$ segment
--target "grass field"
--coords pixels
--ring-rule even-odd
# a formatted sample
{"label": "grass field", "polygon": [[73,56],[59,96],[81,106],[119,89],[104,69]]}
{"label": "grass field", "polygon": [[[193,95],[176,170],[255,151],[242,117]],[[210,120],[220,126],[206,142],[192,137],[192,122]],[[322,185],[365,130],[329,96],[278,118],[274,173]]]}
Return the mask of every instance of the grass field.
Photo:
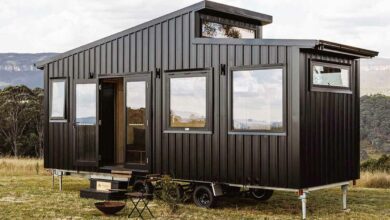
{"label": "grass field", "polygon": [[[88,180],[79,177],[65,176],[63,180],[63,192],[58,192],[58,184],[52,189],[52,177],[42,167],[42,162],[34,159],[26,159],[18,160],[10,158],[0,159],[0,219],[109,219],[94,208],[94,200],[79,198],[79,190],[88,187]],[[201,209],[190,203],[180,205],[177,213],[170,213],[169,207],[160,201],[153,201],[151,207],[157,219],[300,219],[300,202],[294,193],[282,192],[275,192],[273,197],[269,201],[260,203],[248,198],[222,198],[215,209]],[[349,213],[341,211],[341,192],[339,188],[316,191],[309,194],[308,201],[308,218],[313,219],[390,219],[390,188],[384,189],[364,188],[365,181],[369,179],[369,174],[363,174],[363,181],[359,182],[357,187],[350,187],[348,198]],[[126,218],[126,209],[110,219],[117,219]]]}

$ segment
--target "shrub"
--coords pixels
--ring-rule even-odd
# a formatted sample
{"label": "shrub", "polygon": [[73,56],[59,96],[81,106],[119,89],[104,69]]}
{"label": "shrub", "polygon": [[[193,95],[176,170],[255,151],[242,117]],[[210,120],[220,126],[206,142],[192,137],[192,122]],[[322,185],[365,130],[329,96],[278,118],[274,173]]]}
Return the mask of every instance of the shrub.
{"label": "shrub", "polygon": [[156,185],[156,189],[161,189],[154,192],[155,196],[165,202],[169,206],[171,213],[173,213],[177,212],[178,208],[178,204],[182,202],[182,198],[179,194],[178,188],[180,187],[178,184],[173,181],[171,177],[164,175],[161,179]]}
{"label": "shrub", "polygon": [[363,171],[376,172],[374,171],[388,172],[389,174],[390,170],[390,156],[386,155],[382,155],[379,159],[371,159],[366,161],[361,164],[361,170]]}

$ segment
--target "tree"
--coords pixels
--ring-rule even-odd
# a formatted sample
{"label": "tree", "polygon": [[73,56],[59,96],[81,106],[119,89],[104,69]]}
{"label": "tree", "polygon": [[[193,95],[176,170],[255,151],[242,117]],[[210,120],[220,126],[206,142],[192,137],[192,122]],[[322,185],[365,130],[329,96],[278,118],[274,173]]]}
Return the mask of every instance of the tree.
{"label": "tree", "polygon": [[43,123],[44,114],[43,109],[43,103],[44,93],[43,89],[37,88],[32,91],[34,95],[32,100],[31,107],[32,114],[31,123],[33,128],[35,132],[32,133],[33,136],[35,140],[34,142],[35,152],[36,156],[42,158],[43,156],[43,142],[44,140]]}
{"label": "tree", "polygon": [[218,35],[218,32],[223,35],[230,38],[239,38],[242,36],[241,35],[240,31],[235,28],[234,26],[225,24],[222,25],[222,24],[211,22],[204,22],[203,25],[203,32],[205,35],[206,36],[210,37],[214,37]]}
{"label": "tree", "polygon": [[34,94],[28,87],[24,86],[11,86],[13,87],[8,87],[0,91],[0,131],[4,138],[6,143],[10,144],[12,152],[15,157],[19,157],[19,149],[21,142],[22,137],[32,118],[31,116],[33,112],[31,107],[34,102]]}

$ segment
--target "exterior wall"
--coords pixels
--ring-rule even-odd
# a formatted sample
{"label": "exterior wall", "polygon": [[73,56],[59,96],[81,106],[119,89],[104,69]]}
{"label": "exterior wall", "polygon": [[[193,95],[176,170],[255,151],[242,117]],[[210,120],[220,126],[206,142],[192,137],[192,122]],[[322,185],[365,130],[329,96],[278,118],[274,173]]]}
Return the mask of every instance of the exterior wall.
{"label": "exterior wall", "polygon": [[[301,91],[300,115],[301,125],[301,179],[303,187],[315,186],[351,180],[359,178],[359,159],[360,161],[359,131],[359,61],[349,57],[326,53],[320,54],[308,51],[301,52],[300,59]],[[309,88],[310,83],[309,79],[310,73],[309,59],[315,59],[324,61],[328,61],[351,65],[352,79],[352,94],[325,92],[311,92]]]}
{"label": "exterior wall", "polygon": [[[73,105],[74,91],[73,84],[76,79],[87,79],[90,72],[98,76],[115,76],[138,72],[152,72],[153,106],[153,137],[151,161],[152,165],[151,173],[163,173],[170,174],[175,178],[208,181],[213,181],[279,187],[299,188],[299,126],[299,111],[298,74],[297,69],[299,53],[298,49],[292,46],[258,45],[254,43],[247,45],[240,43],[232,44],[230,39],[226,44],[193,43],[194,29],[194,12],[184,12],[182,14],[130,32],[118,37],[64,57],[45,66],[46,80],[45,88],[48,92],[48,78],[57,77],[67,77],[69,85],[68,121],[61,123],[48,123],[46,132],[45,153],[45,168],[93,171],[97,167],[78,167],[74,165],[73,127],[72,123],[74,118]],[[235,66],[263,64],[285,64],[287,73],[287,136],[263,135],[228,135],[227,130],[228,119],[227,94],[227,75],[221,75],[219,69],[221,64],[226,64],[228,68]],[[157,78],[155,69],[170,70],[213,67],[213,93],[214,101],[213,130],[212,134],[176,133],[163,133],[162,118],[162,77]],[[49,104],[46,98],[46,107]]]}

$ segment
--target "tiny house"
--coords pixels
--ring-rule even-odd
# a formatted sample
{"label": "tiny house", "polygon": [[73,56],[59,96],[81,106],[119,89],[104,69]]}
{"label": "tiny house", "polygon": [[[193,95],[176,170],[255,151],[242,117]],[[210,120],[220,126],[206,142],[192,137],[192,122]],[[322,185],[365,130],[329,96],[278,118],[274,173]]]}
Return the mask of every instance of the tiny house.
{"label": "tiny house", "polygon": [[[195,201],[197,194],[208,193],[213,197],[222,195],[227,191],[240,187],[252,188],[254,197],[266,199],[272,190],[287,190],[299,192],[305,212],[306,191],[332,186],[342,186],[345,190],[348,181],[359,179],[359,59],[377,56],[378,52],[321,40],[263,39],[263,29],[272,22],[272,16],[208,1],[203,1],[193,5],[61,54],[36,64],[38,68],[44,70],[45,110],[44,132],[45,136],[44,161],[45,168],[65,172],[109,175],[118,171],[128,172],[133,180],[146,178],[150,174],[170,175],[174,179],[193,184]],[[196,202],[205,206],[210,206],[212,201]]]}

